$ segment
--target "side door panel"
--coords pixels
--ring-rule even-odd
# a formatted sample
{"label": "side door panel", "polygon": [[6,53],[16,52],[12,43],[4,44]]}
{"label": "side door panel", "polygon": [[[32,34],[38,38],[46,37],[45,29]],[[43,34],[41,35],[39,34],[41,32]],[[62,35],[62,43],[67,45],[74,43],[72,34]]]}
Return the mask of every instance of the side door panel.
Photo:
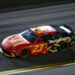
{"label": "side door panel", "polygon": [[49,51],[46,50],[45,43],[41,37],[37,40],[37,42],[33,44],[33,47],[31,53],[32,54],[38,55],[36,54],[40,53],[47,53]]}
{"label": "side door panel", "polygon": [[32,52],[32,53],[36,53],[41,52],[44,48],[44,43],[36,43],[38,44],[34,45]]}

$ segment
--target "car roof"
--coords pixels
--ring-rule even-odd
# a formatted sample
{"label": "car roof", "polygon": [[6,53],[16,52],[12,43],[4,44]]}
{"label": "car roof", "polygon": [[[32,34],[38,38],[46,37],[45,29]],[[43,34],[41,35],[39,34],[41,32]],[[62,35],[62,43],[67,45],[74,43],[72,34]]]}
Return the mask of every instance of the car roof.
{"label": "car roof", "polygon": [[48,34],[46,33],[55,34],[57,32],[56,29],[49,25],[45,25],[47,26],[41,26],[33,28],[30,28],[32,31],[40,35],[41,34]]}

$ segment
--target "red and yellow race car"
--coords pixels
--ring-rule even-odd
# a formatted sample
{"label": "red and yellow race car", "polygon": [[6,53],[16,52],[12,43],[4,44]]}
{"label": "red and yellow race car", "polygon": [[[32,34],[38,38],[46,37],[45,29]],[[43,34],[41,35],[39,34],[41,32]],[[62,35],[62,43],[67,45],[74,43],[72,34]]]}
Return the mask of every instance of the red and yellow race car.
{"label": "red and yellow race car", "polygon": [[47,26],[41,26],[33,28],[28,29],[23,32],[22,32],[18,34],[13,35],[6,38],[2,41],[2,50],[4,54],[5,55],[9,57],[15,57],[19,56],[21,57],[25,57],[29,55],[33,55],[44,54],[49,52],[52,53],[60,51],[64,51],[68,50],[69,47],[71,42],[72,42],[72,37],[74,34],[74,33],[70,27],[65,25],[59,26],[49,25],[45,25]]}

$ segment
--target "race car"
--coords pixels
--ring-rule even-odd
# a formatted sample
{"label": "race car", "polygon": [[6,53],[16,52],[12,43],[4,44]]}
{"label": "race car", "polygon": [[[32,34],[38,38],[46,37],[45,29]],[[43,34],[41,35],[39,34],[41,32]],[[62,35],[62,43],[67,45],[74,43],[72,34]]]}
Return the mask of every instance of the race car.
{"label": "race car", "polygon": [[75,34],[71,27],[67,25],[59,25],[61,26],[53,25],[43,25],[45,26],[40,26],[28,29],[23,32],[13,35],[9,36],[2,41],[2,48],[3,54],[9,57],[26,57],[30,55],[36,55],[40,54],[51,53],[60,52],[67,51],[71,45],[72,45],[75,38],[75,37],[74,33]]}

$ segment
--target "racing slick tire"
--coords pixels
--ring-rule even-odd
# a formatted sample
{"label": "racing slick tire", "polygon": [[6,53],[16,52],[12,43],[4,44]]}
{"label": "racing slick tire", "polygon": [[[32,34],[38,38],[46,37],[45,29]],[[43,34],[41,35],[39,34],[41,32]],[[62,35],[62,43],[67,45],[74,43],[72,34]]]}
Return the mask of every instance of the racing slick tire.
{"label": "racing slick tire", "polygon": [[69,50],[70,47],[69,42],[66,42],[62,41],[61,43],[60,41],[60,46],[58,48],[59,51],[62,52]]}
{"label": "racing slick tire", "polygon": [[28,57],[30,53],[29,49],[23,49],[20,54],[20,57]]}

